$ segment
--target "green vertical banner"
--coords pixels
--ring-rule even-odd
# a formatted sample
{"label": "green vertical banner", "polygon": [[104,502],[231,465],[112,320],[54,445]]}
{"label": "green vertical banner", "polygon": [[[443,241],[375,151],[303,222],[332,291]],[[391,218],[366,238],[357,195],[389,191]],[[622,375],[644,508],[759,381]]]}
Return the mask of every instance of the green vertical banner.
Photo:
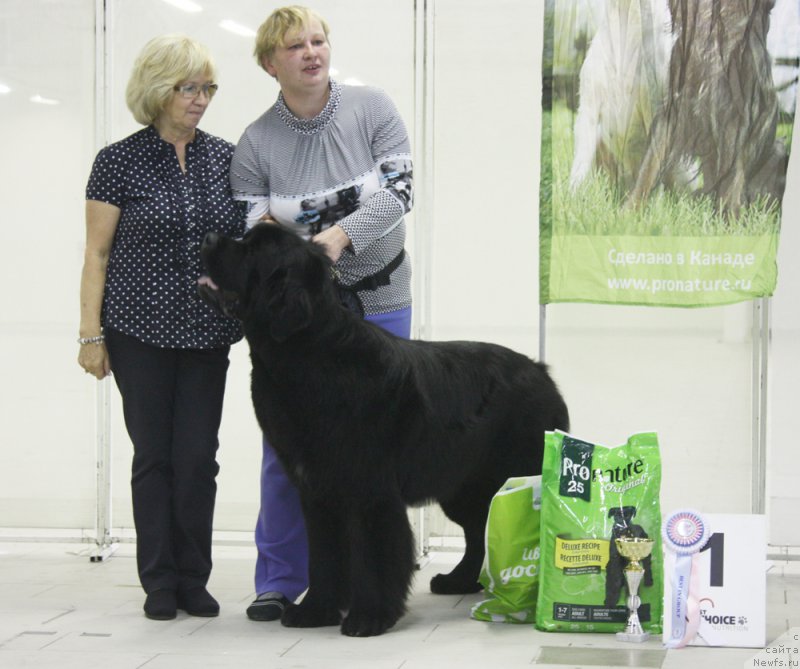
{"label": "green vertical banner", "polygon": [[575,302],[684,307],[716,306],[772,295],[777,283],[777,252],[795,109],[800,45],[800,10],[795,0],[732,2],[709,0],[545,0],[540,207],[540,303]]}

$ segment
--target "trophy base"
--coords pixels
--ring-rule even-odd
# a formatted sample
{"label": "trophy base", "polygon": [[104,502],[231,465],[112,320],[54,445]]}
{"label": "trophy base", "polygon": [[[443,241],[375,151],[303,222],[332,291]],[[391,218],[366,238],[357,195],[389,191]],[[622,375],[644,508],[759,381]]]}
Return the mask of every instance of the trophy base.
{"label": "trophy base", "polygon": [[642,643],[649,639],[651,633],[645,632],[638,633],[626,632],[617,632],[616,635],[617,640],[627,642]]}

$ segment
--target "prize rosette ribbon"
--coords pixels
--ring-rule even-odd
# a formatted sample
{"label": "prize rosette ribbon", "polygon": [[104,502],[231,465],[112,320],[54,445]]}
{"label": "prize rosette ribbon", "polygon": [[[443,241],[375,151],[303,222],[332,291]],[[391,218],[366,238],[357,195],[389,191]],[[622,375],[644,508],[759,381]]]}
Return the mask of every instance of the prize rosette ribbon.
{"label": "prize rosette ribbon", "polygon": [[662,529],[664,547],[675,555],[674,568],[669,576],[672,587],[672,599],[669,612],[671,619],[671,627],[670,638],[665,641],[666,648],[680,648],[685,646],[696,636],[700,621],[699,603],[696,598],[697,587],[695,582],[695,597],[691,595],[692,586],[695,581],[694,555],[700,552],[708,541],[711,535],[707,522],[697,511],[685,509],[674,512],[665,518]]}

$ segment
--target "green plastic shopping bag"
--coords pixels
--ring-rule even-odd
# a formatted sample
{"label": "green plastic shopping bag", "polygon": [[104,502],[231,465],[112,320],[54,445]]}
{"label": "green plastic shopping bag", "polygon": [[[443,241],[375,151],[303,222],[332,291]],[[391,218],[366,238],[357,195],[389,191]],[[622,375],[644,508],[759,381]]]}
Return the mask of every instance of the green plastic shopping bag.
{"label": "green plastic shopping bag", "polygon": [[491,502],[486,526],[486,553],[482,570],[479,579],[489,597],[473,606],[471,616],[477,620],[493,622],[524,623],[534,623],[538,590],[540,516],[541,498],[541,476],[510,478],[494,496]]}

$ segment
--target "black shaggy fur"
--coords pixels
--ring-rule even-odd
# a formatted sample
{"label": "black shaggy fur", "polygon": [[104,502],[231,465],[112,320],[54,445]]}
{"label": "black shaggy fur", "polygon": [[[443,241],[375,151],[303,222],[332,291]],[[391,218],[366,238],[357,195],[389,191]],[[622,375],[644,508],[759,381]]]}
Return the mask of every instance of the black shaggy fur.
{"label": "black shaggy fur", "polygon": [[244,326],[252,358],[252,397],[258,421],[299,491],[302,501],[310,548],[310,588],[300,604],[287,607],[281,619],[285,626],[310,627],[340,624],[343,635],[377,636],[393,626],[403,614],[417,559],[406,507],[437,500],[447,516],[464,528],[466,553],[451,573],[434,576],[430,589],[436,593],[463,593],[479,591],[478,577],[484,554],[484,530],[490,499],[508,477],[541,472],[544,430],[569,429],[567,408],[544,366],[501,346],[474,342],[428,342],[400,339],[361,319],[340,305],[331,277],[330,264],[322,248],[275,224],[258,224],[240,242],[209,233],[200,253],[216,286],[238,302],[235,309]]}

